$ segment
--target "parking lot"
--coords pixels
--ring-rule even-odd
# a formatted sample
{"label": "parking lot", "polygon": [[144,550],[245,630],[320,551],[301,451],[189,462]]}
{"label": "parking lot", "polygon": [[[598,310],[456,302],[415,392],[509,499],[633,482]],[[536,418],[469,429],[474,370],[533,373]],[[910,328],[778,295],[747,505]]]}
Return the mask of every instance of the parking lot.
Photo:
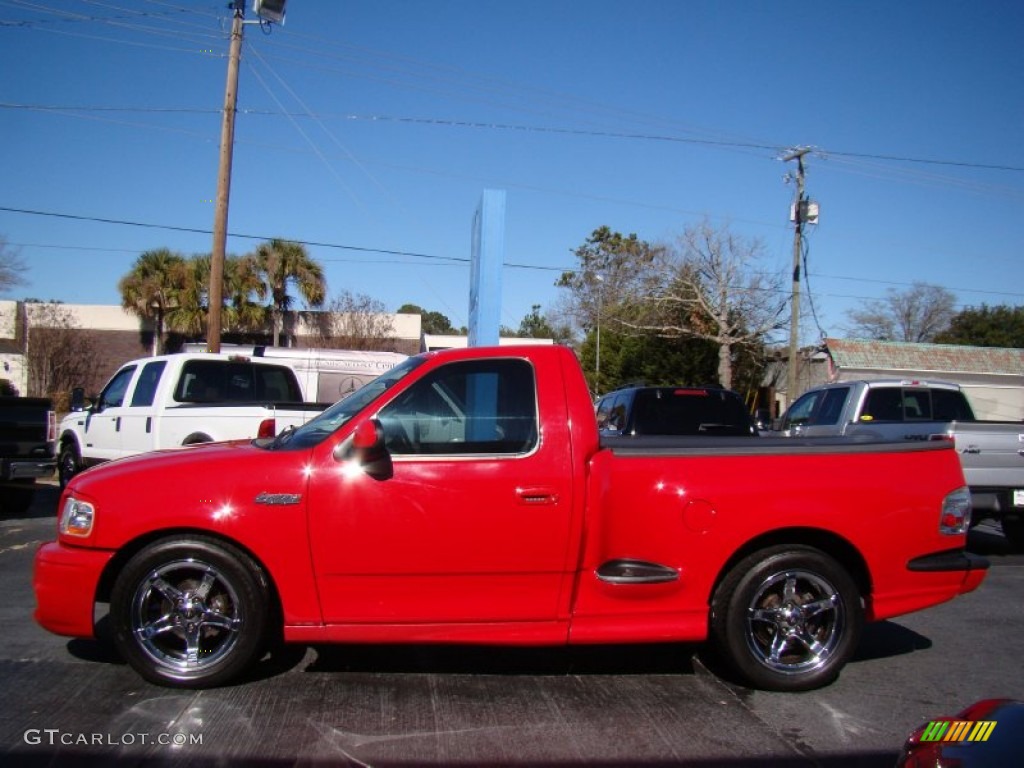
{"label": "parking lot", "polygon": [[0,612],[6,630],[0,665],[4,694],[0,710],[0,741],[5,765],[123,765],[145,763],[208,766],[240,762],[261,765],[504,765],[891,766],[907,733],[922,722],[954,713],[980,698],[1024,696],[1024,556],[1006,553],[1001,538],[982,528],[972,534],[971,547],[993,560],[988,579],[977,592],[930,610],[868,627],[857,656],[833,686],[801,695],[755,692],[725,683],[708,671],[691,645],[623,646],[570,649],[519,649],[424,646],[295,648],[267,661],[242,685],[195,692],[164,689],[142,682],[104,642],[61,639],[39,629],[32,620],[31,561],[37,544],[53,537],[56,488],[47,488],[24,520],[0,519],[0,573],[7,588]]}

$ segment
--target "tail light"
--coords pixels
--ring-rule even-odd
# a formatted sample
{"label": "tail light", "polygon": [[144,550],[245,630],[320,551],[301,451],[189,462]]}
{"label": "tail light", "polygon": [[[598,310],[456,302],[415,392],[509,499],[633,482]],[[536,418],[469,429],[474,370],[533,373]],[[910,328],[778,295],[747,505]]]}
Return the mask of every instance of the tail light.
{"label": "tail light", "polygon": [[55,443],[57,438],[57,431],[56,416],[54,411],[51,410],[47,412],[47,442]]}
{"label": "tail light", "polygon": [[257,438],[267,438],[274,437],[276,433],[276,420],[273,418],[268,418],[261,421],[258,429]]}
{"label": "tail light", "polygon": [[940,515],[939,530],[942,535],[961,535],[967,533],[971,520],[971,498],[968,488],[963,487],[950,493],[944,498]]}

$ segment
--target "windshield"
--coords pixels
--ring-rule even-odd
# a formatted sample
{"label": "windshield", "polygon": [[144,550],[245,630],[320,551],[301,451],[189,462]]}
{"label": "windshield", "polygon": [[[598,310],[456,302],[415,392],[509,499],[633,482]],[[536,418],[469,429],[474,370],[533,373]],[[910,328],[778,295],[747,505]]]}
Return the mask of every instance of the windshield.
{"label": "windshield", "polygon": [[307,448],[318,444],[348,421],[386,390],[390,388],[426,360],[423,356],[415,356],[408,359],[353,392],[327,409],[314,419],[298,428],[282,434],[265,446],[274,449],[286,448],[290,449]]}

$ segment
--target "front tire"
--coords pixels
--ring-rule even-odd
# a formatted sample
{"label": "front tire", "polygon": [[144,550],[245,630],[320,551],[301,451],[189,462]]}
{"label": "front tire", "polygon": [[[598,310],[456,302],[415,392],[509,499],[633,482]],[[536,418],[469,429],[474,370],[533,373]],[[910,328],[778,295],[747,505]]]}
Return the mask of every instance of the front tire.
{"label": "front tire", "polygon": [[849,574],[833,559],[817,549],[801,546],[779,546],[757,552],[741,561],[731,570],[716,591],[712,606],[711,640],[728,665],[744,683],[756,688],[781,691],[801,691],[820,687],[833,682],[856,648],[863,623],[863,611],[859,591]]}
{"label": "front tire", "polygon": [[262,573],[250,557],[230,545],[206,537],[192,536],[161,540],[145,548],[131,558],[117,578],[111,594],[110,609],[115,644],[127,663],[148,681],[169,687],[200,688],[217,686],[232,680],[261,656],[267,633],[269,595]]}
{"label": "front tire", "polygon": [[74,442],[67,442],[61,446],[58,456],[58,474],[59,484],[62,489],[66,486],[73,476],[81,470],[81,458],[78,450]]}

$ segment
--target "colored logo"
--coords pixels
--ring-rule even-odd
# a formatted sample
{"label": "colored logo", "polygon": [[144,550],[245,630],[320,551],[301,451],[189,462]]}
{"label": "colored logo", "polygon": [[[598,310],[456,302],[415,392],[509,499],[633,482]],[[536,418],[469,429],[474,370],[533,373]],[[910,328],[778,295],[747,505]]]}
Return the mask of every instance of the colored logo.
{"label": "colored logo", "polygon": [[983,742],[988,740],[996,726],[997,721],[968,721],[941,720],[929,722],[920,738],[920,742]]}

